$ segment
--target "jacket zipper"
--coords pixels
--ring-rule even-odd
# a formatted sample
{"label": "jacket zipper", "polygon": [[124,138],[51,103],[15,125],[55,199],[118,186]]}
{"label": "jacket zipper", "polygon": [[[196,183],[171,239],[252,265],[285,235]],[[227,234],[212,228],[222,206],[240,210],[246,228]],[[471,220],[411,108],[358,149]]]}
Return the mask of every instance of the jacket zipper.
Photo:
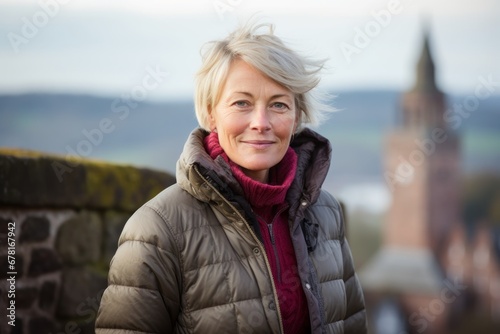
{"label": "jacket zipper", "polygon": [[272,246],[276,264],[277,270],[278,282],[281,283],[281,272],[279,258],[278,253],[276,247],[275,240],[273,232],[273,224],[267,224],[267,225],[269,232]]}
{"label": "jacket zipper", "polygon": [[[288,206],[283,206],[275,215],[271,223],[266,223],[268,228],[269,233],[272,246],[276,264],[277,270],[278,282],[280,283],[282,282],[281,273],[281,267],[280,263],[273,230],[274,223],[276,220],[282,213],[287,207]],[[257,216],[265,222],[265,220],[261,217],[257,215]]]}
{"label": "jacket zipper", "polygon": [[280,329],[280,333],[284,333],[284,328],[282,320],[281,312],[276,288],[274,283],[274,279],[269,261],[267,257],[265,252],[265,248],[262,242],[258,238],[250,226],[248,222],[232,204],[209,182],[200,173],[197,168],[194,168],[199,176],[206,181],[209,186],[226,202],[229,206],[242,220],[247,226],[250,233],[259,246],[260,252],[264,254],[263,257],[268,271],[271,277],[271,285],[275,302],[279,323]]}

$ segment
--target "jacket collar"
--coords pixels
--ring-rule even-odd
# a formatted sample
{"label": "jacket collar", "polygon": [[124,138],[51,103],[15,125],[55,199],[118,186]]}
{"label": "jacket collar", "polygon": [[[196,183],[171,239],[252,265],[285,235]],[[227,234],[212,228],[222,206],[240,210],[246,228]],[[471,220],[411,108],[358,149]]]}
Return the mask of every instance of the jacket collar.
{"label": "jacket collar", "polygon": [[233,192],[241,194],[242,190],[238,183],[232,174],[230,167],[220,156],[215,160],[211,158],[204,148],[203,141],[204,137],[209,133],[199,127],[191,132],[185,144],[182,152],[176,166],[176,176],[177,184],[183,189],[199,200],[206,202],[213,200],[214,195],[206,183],[208,182],[215,183],[230,189]]}
{"label": "jacket collar", "polygon": [[291,206],[291,213],[295,212],[300,202],[309,205],[316,202],[320,194],[322,186],[329,170],[332,152],[330,141],[316,132],[308,128],[305,128],[294,136],[295,137],[290,146],[296,151],[298,157],[296,177],[289,190],[287,199]]}
{"label": "jacket collar", "polygon": [[[203,138],[209,133],[199,127],[190,133],[176,166],[176,176],[178,185],[199,200],[207,202],[217,200],[217,196],[206,183],[209,182],[217,184],[221,193],[232,193],[237,196],[242,196],[243,192],[239,184],[234,177],[228,164],[220,157],[214,160],[209,155],[204,149]],[[327,139],[310,129],[305,128],[294,136],[291,146],[296,152],[298,157],[296,177],[289,189],[287,199],[294,211],[294,207],[305,201],[309,204],[314,203],[319,196],[322,185],[325,179],[330,165],[331,153],[331,146]]]}

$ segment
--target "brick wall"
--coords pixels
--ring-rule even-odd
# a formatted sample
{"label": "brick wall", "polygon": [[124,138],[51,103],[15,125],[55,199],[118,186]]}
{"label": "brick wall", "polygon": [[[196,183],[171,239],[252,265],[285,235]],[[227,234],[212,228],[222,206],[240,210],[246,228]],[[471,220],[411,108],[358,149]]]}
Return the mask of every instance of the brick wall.
{"label": "brick wall", "polygon": [[39,334],[51,333],[80,334],[92,333],[96,314],[102,293],[107,284],[107,273],[110,261],[116,250],[118,238],[127,219],[142,204],[175,181],[173,176],[162,172],[89,160],[46,155],[41,153],[0,148],[0,306],[1,310],[0,333]]}

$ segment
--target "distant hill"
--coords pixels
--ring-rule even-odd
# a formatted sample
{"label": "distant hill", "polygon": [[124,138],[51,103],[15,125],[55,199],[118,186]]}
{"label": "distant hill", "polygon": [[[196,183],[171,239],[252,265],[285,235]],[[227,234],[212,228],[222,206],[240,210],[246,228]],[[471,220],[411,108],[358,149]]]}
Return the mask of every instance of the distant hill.
{"label": "distant hill", "polygon": [[[0,95],[0,146],[25,148],[61,154],[73,152],[111,161],[155,168],[172,172],[187,135],[197,125],[191,101],[175,101],[158,103],[125,101],[109,97],[59,94]],[[327,188],[336,189],[358,183],[381,182],[383,173],[382,159],[384,134],[396,125],[400,93],[392,91],[337,92],[333,103],[339,111],[331,115],[328,121],[317,130],[331,140],[334,154]],[[462,136],[462,158],[464,173],[471,173],[483,170],[492,170],[500,173],[500,95],[481,102],[478,109],[466,119],[458,130]],[[463,101],[463,96],[451,96],[449,100],[449,105]],[[100,136],[96,133],[100,126],[108,132]]]}

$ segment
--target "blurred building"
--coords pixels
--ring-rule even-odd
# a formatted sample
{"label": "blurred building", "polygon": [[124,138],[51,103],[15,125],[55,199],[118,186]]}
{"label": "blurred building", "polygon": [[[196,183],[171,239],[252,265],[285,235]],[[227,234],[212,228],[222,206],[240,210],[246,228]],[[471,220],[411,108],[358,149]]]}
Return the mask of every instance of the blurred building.
{"label": "blurred building", "polygon": [[[446,98],[436,85],[434,64],[431,53],[428,35],[426,33],[416,72],[416,80],[414,86],[402,96],[398,127],[387,136],[385,151],[385,180],[392,193],[392,202],[383,229],[383,245],[369,263],[360,270],[360,277],[366,296],[372,333],[424,333],[428,334],[469,333],[467,325],[481,333],[497,333],[500,319],[500,261],[494,249],[493,234],[486,224],[478,223],[473,231],[467,231],[462,216],[460,153],[460,142],[458,136],[447,124]],[[475,325],[476,321],[483,326],[481,330]]]}

